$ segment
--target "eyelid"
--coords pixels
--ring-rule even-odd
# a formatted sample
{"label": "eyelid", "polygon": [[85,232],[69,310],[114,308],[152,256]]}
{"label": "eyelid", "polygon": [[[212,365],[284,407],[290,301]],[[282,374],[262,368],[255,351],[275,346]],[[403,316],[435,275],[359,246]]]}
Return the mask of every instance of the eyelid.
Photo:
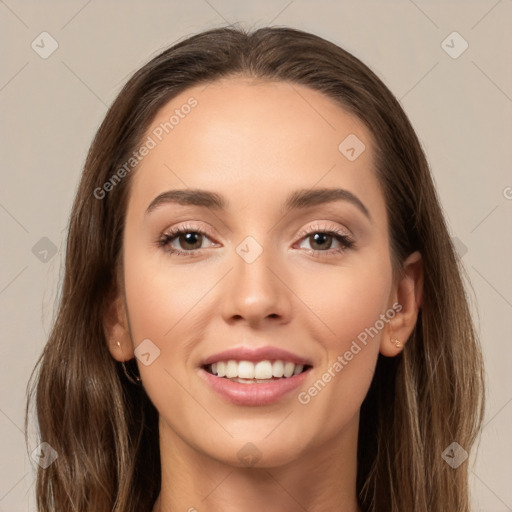
{"label": "eyelid", "polygon": [[170,227],[161,232],[161,236],[175,234],[173,233],[181,231],[194,232],[199,232],[205,234],[210,237],[214,237],[212,229],[208,227],[200,221],[183,221],[185,222]]}
{"label": "eyelid", "polygon": [[[341,244],[341,247],[335,248],[330,248],[326,250],[310,249],[304,249],[313,256],[320,258],[326,258],[338,256],[351,249],[357,248],[356,241],[348,228],[343,228],[336,224],[328,224],[329,221],[316,221],[316,224],[312,225],[300,231],[297,236],[300,244],[303,240],[307,240],[312,234],[319,233],[323,233],[335,238],[337,242]],[[321,223],[326,223],[325,225]]]}
{"label": "eyelid", "polygon": [[[335,249],[321,250],[309,249],[308,251],[327,257],[336,253],[344,251],[355,246],[355,241],[350,231],[346,228],[342,228],[336,224],[327,224],[333,221],[315,221],[315,224],[303,229],[295,235],[296,241],[295,243],[300,242],[312,234],[320,232],[327,233],[336,238],[341,238],[345,247]],[[188,221],[184,224],[181,224],[168,228],[160,234],[157,240],[157,245],[172,254],[179,256],[195,257],[202,249],[185,250],[173,248],[169,248],[171,239],[173,240],[183,233],[192,232],[198,233],[210,239],[216,238],[211,233],[211,229],[198,224],[194,225],[187,223],[198,221]],[[217,243],[213,240],[213,247]]]}
{"label": "eyelid", "polygon": [[[331,221],[314,221],[317,223],[299,231],[296,236],[300,238],[300,239],[317,231],[334,231],[352,238],[352,233],[347,228],[341,228],[336,224],[320,224],[323,222],[333,222]],[[183,231],[198,232],[207,235],[209,238],[213,238],[214,236],[209,228],[199,224],[195,225],[189,224],[178,224],[178,225],[167,228],[162,232],[159,238],[166,235],[172,236],[177,232]],[[188,222],[201,222],[199,221],[185,221]]]}
{"label": "eyelid", "polygon": [[301,230],[297,235],[299,237],[303,237],[309,235],[318,231],[333,231],[337,233],[342,234],[350,238],[353,238],[351,231],[346,228],[341,227],[337,224],[332,223],[332,221],[315,221],[315,224]]}
{"label": "eyelid", "polygon": [[[215,235],[213,234],[213,230],[201,224],[188,224],[192,221],[187,221],[183,224],[179,224],[166,229],[161,234],[159,238],[166,236],[171,236],[173,237],[186,232],[194,232],[199,233],[206,236],[210,239],[215,239]],[[197,222],[196,220],[191,222]]]}

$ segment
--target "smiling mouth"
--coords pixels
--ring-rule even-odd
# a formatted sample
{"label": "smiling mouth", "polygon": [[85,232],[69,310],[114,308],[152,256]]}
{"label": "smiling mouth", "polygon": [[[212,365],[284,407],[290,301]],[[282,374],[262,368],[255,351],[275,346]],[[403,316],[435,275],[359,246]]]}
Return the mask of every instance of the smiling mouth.
{"label": "smiling mouth", "polygon": [[309,365],[296,364],[292,362],[280,360],[264,360],[256,362],[246,361],[227,360],[205,365],[202,367],[207,372],[217,377],[244,384],[261,384],[284,379],[288,379],[305,372],[313,367]]}

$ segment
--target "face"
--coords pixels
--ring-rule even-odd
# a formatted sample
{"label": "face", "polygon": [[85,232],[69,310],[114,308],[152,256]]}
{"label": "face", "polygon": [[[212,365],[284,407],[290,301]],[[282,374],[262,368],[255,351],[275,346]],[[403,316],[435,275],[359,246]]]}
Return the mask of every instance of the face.
{"label": "face", "polygon": [[[123,243],[124,293],[131,353],[137,348],[139,371],[148,396],[159,411],[162,431],[209,457],[235,465],[243,464],[243,449],[256,452],[261,464],[269,467],[294,461],[334,442],[357,423],[360,406],[369,388],[381,344],[389,341],[390,320],[398,313],[391,263],[385,201],[374,171],[374,141],[362,123],[322,94],[302,86],[235,78],[188,89],[161,109],[144,138],[148,149],[132,178]],[[279,377],[285,370],[293,375]]]}

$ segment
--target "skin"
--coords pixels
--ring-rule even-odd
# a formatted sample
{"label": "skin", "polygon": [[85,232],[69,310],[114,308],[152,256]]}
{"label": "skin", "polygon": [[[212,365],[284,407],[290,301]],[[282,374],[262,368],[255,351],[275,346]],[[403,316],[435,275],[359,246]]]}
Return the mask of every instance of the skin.
{"label": "skin", "polygon": [[[282,512],[338,510],[356,512],[356,456],[360,407],[370,385],[379,352],[391,358],[401,351],[390,340],[396,337],[404,344],[414,328],[421,300],[422,279],[421,256],[415,252],[405,261],[403,278],[393,279],[385,200],[374,172],[372,136],[362,123],[321,93],[302,86],[238,77],[190,88],[161,108],[147,134],[167,119],[193,95],[199,104],[144,158],[132,178],[123,245],[124,286],[104,317],[111,355],[120,362],[134,358],[134,348],[148,337],[161,353],[148,367],[137,361],[145,390],[159,412],[162,488],[153,511],[261,511]],[[198,366],[205,357],[228,348],[244,345],[255,346],[274,345],[311,359],[313,366],[304,385],[276,403],[263,406],[235,406],[216,393],[198,376]],[[300,403],[296,395],[312,386],[361,333],[396,303],[402,308],[307,405]],[[371,216],[371,221],[351,202],[339,201],[283,214],[282,203],[291,190],[339,187],[349,190],[363,202]],[[149,203],[165,190],[200,188],[224,195],[230,207],[224,212],[191,205],[166,204],[145,215]],[[189,231],[207,230],[194,257],[176,256],[156,244],[161,235],[176,225],[194,226]],[[354,238],[354,247],[332,254],[341,244],[333,238],[316,245],[311,234],[337,228]],[[352,163],[337,148],[348,134],[356,134],[367,149]],[[238,245],[250,234],[264,250],[254,262],[248,263],[235,252]],[[250,468],[236,454],[249,442],[257,447],[260,459]],[[185,251],[195,248],[182,237],[173,239],[172,247]],[[310,235],[300,236],[302,230],[311,231]]]}

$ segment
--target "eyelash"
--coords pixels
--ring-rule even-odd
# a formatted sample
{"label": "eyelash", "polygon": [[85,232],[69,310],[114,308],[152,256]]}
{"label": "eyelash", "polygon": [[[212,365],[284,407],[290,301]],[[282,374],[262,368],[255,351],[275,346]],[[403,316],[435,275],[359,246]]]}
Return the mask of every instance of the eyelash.
{"label": "eyelash", "polygon": [[[190,233],[195,233],[206,236],[210,238],[208,233],[191,225],[186,225],[172,228],[161,236],[157,242],[158,246],[170,253],[180,257],[194,257],[202,249],[196,249],[188,251],[184,251],[179,249],[171,248],[170,243],[180,235]],[[341,247],[324,251],[312,249],[308,251],[315,253],[319,256],[327,256],[340,254],[348,249],[354,248],[355,242],[351,237],[341,231],[334,229],[325,229],[320,226],[314,226],[308,230],[301,231],[299,234],[301,240],[310,235],[319,233],[334,237],[341,245]]]}

